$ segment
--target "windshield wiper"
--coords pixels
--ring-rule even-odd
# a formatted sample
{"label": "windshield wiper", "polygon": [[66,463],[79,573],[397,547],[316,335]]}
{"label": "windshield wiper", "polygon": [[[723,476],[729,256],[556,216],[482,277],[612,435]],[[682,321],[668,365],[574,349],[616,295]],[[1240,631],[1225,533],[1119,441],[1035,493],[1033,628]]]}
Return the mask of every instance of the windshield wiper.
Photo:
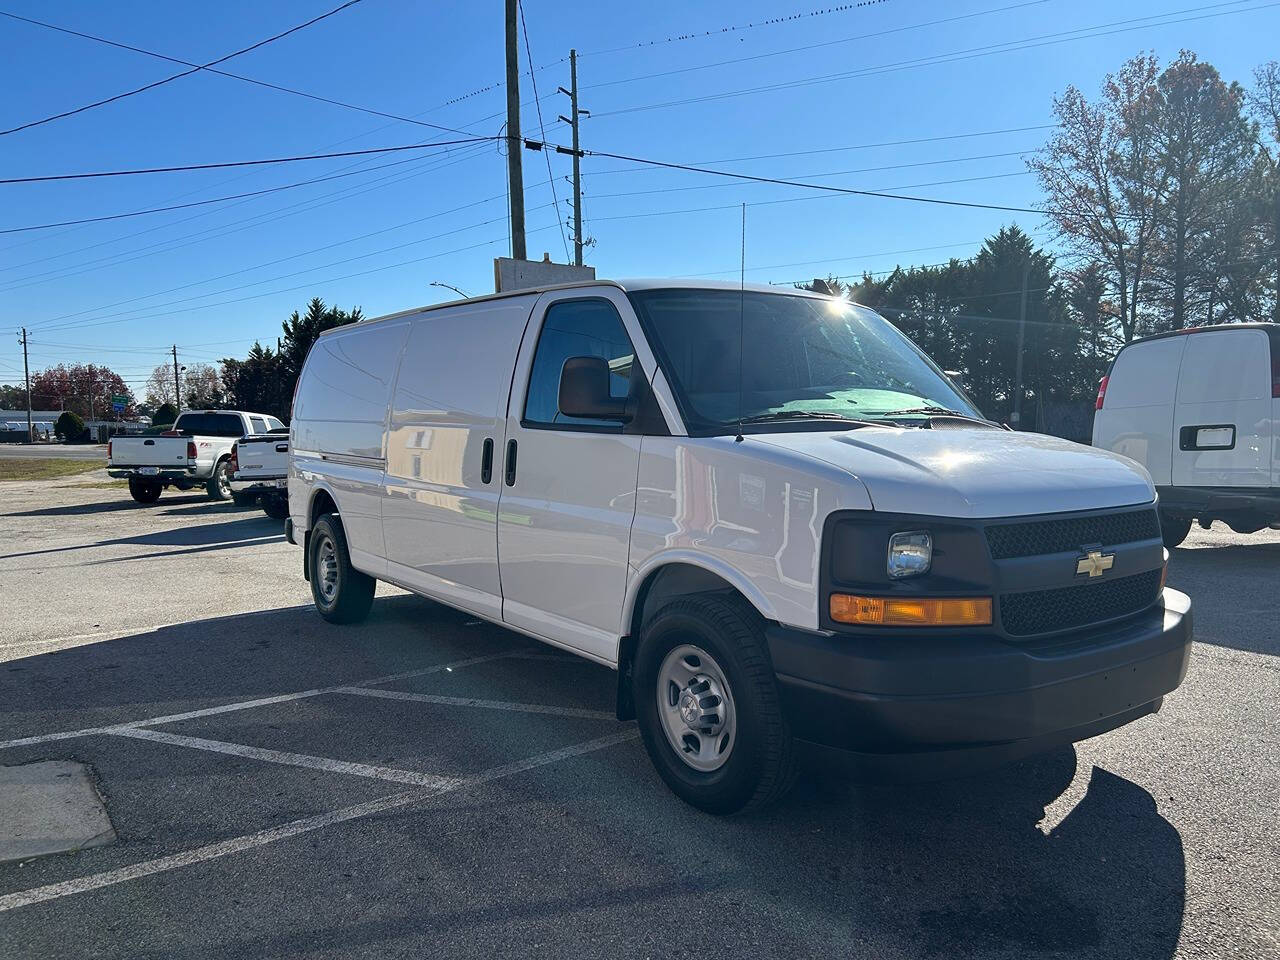
{"label": "windshield wiper", "polygon": [[813,411],[786,410],[755,415],[743,418],[741,422],[747,424],[800,420],[832,420],[856,426],[878,426],[882,425],[869,420],[852,418],[833,413]]}
{"label": "windshield wiper", "polygon": [[908,408],[877,414],[878,417],[887,418],[917,414],[933,416],[941,416],[952,417],[991,426],[999,426],[991,421],[969,415],[953,409],[937,406],[922,406],[920,407]]}

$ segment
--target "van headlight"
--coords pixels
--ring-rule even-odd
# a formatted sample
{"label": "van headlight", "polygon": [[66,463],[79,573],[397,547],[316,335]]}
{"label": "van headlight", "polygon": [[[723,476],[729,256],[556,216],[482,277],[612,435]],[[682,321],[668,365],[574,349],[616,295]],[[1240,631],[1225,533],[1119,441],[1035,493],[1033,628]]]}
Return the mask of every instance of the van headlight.
{"label": "van headlight", "polygon": [[925,574],[930,568],[932,552],[932,543],[930,534],[926,531],[898,532],[890,536],[887,557],[887,573],[890,578],[898,579]]}

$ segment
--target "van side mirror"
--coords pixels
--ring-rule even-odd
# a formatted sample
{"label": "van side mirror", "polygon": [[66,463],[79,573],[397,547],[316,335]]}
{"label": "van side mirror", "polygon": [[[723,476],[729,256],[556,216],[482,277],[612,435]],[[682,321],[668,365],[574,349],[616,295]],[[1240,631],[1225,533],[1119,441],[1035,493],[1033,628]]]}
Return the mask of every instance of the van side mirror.
{"label": "van side mirror", "polygon": [[625,398],[615,398],[610,395],[610,369],[605,359],[595,356],[579,356],[566,359],[562,369],[559,386],[558,405],[561,413],[571,417],[628,422],[631,418]]}

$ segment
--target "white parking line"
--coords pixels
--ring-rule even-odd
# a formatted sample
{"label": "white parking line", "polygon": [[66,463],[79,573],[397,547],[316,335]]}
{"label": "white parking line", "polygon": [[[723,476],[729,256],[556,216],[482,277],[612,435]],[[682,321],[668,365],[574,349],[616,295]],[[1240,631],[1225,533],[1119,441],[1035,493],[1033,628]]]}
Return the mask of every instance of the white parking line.
{"label": "white parking line", "polygon": [[616,721],[615,713],[587,709],[535,704],[499,701],[475,698],[466,698],[429,694],[421,694],[400,691],[351,687],[340,687],[331,692],[378,698],[451,706],[476,707],[510,711]]}
{"label": "white parking line", "polygon": [[39,735],[0,742],[0,749],[42,744],[67,739],[115,732],[122,727],[143,727],[160,725],[312,697],[348,687],[363,687],[452,670],[507,657],[510,652],[473,657],[425,668],[377,677],[347,685],[338,685],[226,704],[179,713],[114,724]]}
{"label": "white parking line", "polygon": [[454,781],[448,786],[433,790],[412,790],[328,813],[301,819],[280,826],[171,855],[84,877],[0,896],[0,913],[19,908],[91,891],[172,870],[205,862],[327,827],[402,807],[469,786],[493,781],[538,767],[612,746],[636,738],[638,733],[632,730],[588,741],[490,769],[475,776]]}
{"label": "white parking line", "polygon": [[138,739],[291,766],[315,769],[407,784],[438,790],[447,788],[454,783],[456,778],[448,778],[401,769],[350,762],[310,755],[292,753],[132,727],[120,727],[105,731],[111,735]]}

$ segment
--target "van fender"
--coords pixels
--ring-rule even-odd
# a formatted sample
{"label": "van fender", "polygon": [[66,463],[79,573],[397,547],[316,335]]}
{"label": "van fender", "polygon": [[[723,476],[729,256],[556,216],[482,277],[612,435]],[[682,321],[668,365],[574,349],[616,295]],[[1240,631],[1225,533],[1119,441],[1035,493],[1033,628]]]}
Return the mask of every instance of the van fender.
{"label": "van fender", "polygon": [[326,480],[315,480],[310,482],[307,493],[306,508],[306,525],[302,531],[301,543],[303,555],[303,572],[304,580],[310,581],[309,557],[310,553],[309,548],[316,502],[322,493],[334,504],[335,510],[340,516],[341,510],[336,493]]}
{"label": "van fender", "polygon": [[765,620],[777,620],[778,616],[773,604],[752,580],[734,566],[719,558],[705,553],[686,549],[671,549],[651,555],[635,571],[628,585],[623,607],[621,623],[623,636],[629,634],[637,603],[643,586],[654,572],[663,567],[675,564],[682,564],[701,568],[717,576],[743,596]]}

